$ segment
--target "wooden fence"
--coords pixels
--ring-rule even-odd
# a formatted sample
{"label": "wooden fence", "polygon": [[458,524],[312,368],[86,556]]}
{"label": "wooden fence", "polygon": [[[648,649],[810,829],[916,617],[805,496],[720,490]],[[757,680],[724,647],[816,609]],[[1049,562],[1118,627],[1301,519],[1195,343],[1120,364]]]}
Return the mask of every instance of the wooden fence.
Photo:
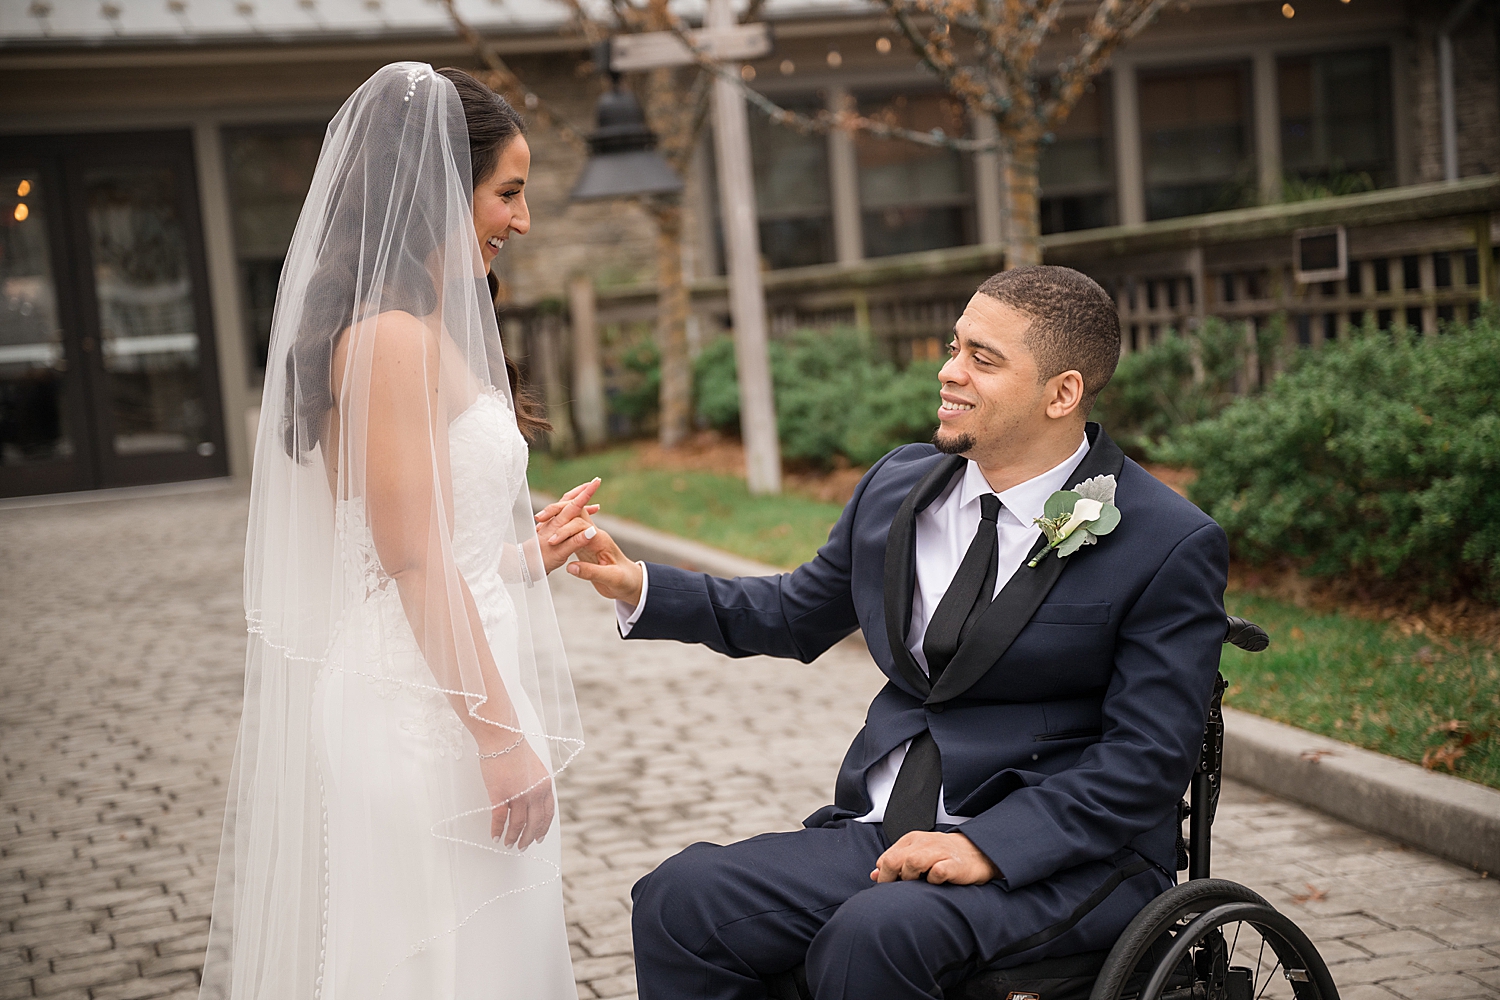
{"label": "wooden fence", "polygon": [[[1314,346],[1368,323],[1438,334],[1444,323],[1469,319],[1498,294],[1496,248],[1500,241],[1500,174],[1478,178],[1043,237],[1044,260],[1088,272],[1109,291],[1120,308],[1123,352],[1142,350],[1175,330],[1191,330],[1210,316],[1245,323],[1248,338],[1274,317],[1285,317],[1289,346]],[[867,330],[880,352],[898,363],[940,356],[955,322],[979,283],[1005,265],[1000,247],[970,246],[863,261],[766,272],[765,289],[773,339],[797,330],[850,326]],[[593,296],[594,323],[569,324],[569,315],[588,316],[587,285],[574,284],[570,307],[514,308],[506,316],[507,348],[526,357],[532,377],[544,386],[552,413],[563,417],[557,443],[571,448],[575,432],[566,412],[578,385],[599,385],[607,396],[628,390],[635,375],[621,361],[627,351],[652,337],[656,313],[655,288],[643,286],[597,290]],[[718,277],[691,284],[692,335],[697,344],[730,331],[727,280]],[[1344,248],[1342,277],[1299,283],[1293,242],[1306,233],[1337,234]],[[589,443],[639,430],[617,416],[601,429],[596,418],[582,438]],[[578,369],[578,360],[601,367],[600,377]],[[574,409],[600,413],[599,400],[583,407],[575,400]]]}

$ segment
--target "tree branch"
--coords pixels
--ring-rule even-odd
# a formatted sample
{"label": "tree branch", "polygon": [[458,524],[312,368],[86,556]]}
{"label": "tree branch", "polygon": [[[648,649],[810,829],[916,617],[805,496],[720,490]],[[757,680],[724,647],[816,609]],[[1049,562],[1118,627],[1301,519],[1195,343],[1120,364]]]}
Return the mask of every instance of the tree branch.
{"label": "tree branch", "polygon": [[453,0],[441,0],[458,32],[473,49],[487,69],[485,84],[505,96],[512,104],[524,108],[538,120],[553,127],[576,148],[586,148],[585,137],[580,131],[545,108],[539,96],[529,89],[501,58],[497,50],[458,14]]}

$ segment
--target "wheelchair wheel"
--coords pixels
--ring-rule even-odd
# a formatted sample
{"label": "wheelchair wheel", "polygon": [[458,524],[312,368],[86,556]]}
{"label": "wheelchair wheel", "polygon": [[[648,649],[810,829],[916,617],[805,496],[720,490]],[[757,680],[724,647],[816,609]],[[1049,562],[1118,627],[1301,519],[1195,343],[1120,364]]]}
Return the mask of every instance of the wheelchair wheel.
{"label": "wheelchair wheel", "polygon": [[1137,915],[1114,946],[1094,986],[1089,1000],[1337,1000],[1337,991],[1325,963],[1301,929],[1252,890],[1227,880],[1203,879],[1186,882],[1161,895]]}

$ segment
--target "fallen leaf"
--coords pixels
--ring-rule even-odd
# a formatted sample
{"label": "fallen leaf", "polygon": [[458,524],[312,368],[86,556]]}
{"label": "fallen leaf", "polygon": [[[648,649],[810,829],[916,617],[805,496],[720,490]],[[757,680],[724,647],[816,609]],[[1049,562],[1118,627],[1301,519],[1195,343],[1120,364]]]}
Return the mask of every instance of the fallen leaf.
{"label": "fallen leaf", "polygon": [[1304,750],[1300,753],[1301,759],[1312,763],[1318,763],[1325,757],[1335,755],[1336,751],[1325,749],[1310,749]]}
{"label": "fallen leaf", "polygon": [[1429,748],[1425,751],[1421,762],[1423,767],[1428,770],[1435,770],[1438,765],[1445,766],[1451,773],[1455,772],[1454,762],[1466,754],[1468,750],[1461,744],[1446,743],[1439,746]]}
{"label": "fallen leaf", "polygon": [[1294,894],[1292,897],[1293,902],[1300,904],[1304,904],[1310,901],[1315,902],[1320,902],[1326,900],[1327,896],[1327,891],[1318,888],[1310,884],[1304,884],[1308,892],[1304,894]]}

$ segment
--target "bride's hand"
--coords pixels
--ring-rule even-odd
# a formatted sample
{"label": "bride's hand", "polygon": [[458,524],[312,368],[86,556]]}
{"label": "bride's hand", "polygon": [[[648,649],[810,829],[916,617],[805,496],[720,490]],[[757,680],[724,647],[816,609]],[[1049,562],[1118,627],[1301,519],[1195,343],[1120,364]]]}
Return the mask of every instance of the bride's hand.
{"label": "bride's hand", "polygon": [[555,806],[551,777],[547,768],[521,734],[501,732],[489,748],[481,744],[481,772],[491,804],[491,837],[507,846],[523,850],[543,839],[552,822]]}
{"label": "bride's hand", "polygon": [[544,508],[535,515],[538,541],[542,555],[544,570],[549,574],[563,564],[592,538],[596,530],[588,517],[599,510],[599,505],[588,503],[601,483],[597,478],[575,487],[558,500]]}

